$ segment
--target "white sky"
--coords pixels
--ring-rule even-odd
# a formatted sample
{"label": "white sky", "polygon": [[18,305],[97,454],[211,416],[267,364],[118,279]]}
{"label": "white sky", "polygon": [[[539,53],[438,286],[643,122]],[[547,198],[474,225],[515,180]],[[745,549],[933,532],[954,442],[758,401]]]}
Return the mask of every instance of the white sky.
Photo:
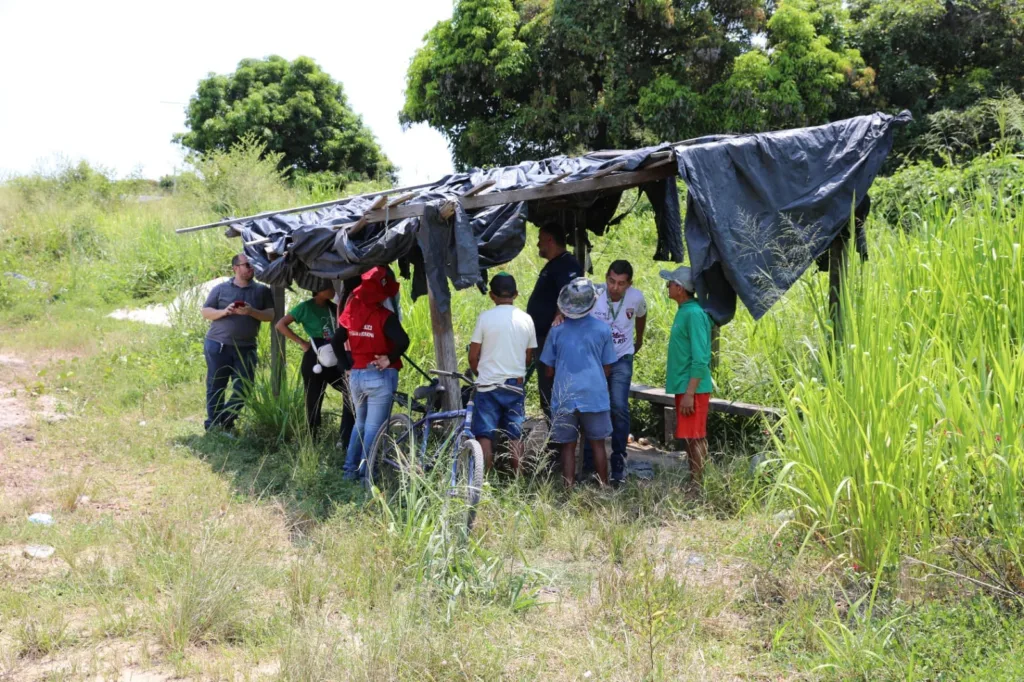
{"label": "white sky", "polygon": [[231,73],[241,59],[277,54],[287,59],[308,55],[344,87],[350,106],[361,115],[393,162],[399,166],[403,185],[435,180],[452,170],[445,139],[438,132],[421,125],[403,133],[396,117],[404,102],[405,71],[424,34],[438,21],[451,16],[452,0],[353,0],[274,2],[263,0],[232,2],[185,0],[160,3],[114,0],[88,2],[60,0],[0,0],[0,167],[0,176],[52,168],[60,158],[81,159],[112,169],[121,177],[140,169],[145,177],[156,179],[182,165],[181,149],[170,141],[173,133],[184,132],[184,107],[200,80],[210,72]]}

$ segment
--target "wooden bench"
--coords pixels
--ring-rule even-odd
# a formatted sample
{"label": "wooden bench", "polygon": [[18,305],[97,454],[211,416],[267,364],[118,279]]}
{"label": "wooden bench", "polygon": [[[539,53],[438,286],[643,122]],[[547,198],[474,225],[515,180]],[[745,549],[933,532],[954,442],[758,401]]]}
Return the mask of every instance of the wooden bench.
{"label": "wooden bench", "polygon": [[[676,420],[674,394],[666,394],[663,388],[653,387],[641,384],[632,384],[629,395],[631,399],[643,400],[664,407],[664,436],[666,445],[674,440]],[[709,411],[749,418],[758,417],[765,417],[771,419],[780,419],[784,412],[780,409],[735,401],[712,398],[709,403]]]}

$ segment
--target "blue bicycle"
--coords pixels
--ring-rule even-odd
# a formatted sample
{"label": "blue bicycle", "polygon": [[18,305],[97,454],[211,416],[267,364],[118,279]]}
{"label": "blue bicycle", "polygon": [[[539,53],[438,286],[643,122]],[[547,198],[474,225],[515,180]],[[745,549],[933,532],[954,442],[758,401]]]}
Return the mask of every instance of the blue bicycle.
{"label": "blue bicycle", "polygon": [[[448,479],[448,496],[464,501],[467,529],[472,526],[482,491],[484,467],[483,451],[471,432],[475,393],[477,388],[469,377],[459,373],[431,370],[431,374],[441,377],[451,377],[470,385],[472,390],[464,408],[459,410],[432,412],[431,408],[445,389],[435,381],[414,391],[414,400],[422,404],[423,416],[414,422],[408,414],[393,414],[374,439],[366,459],[365,484],[370,491],[375,487],[387,497],[392,497],[403,486],[403,477],[415,472],[429,473],[447,455],[453,455],[450,475]],[[523,389],[513,386],[495,384],[494,386],[521,394]],[[411,406],[416,403],[406,401]]]}

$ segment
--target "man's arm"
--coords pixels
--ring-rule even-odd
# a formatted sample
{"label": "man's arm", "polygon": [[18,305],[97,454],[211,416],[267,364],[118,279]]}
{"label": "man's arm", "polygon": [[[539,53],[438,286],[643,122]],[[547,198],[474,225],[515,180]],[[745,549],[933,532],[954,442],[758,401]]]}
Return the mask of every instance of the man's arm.
{"label": "man's arm", "polygon": [[478,367],[481,351],[481,343],[475,342],[470,344],[469,351],[469,366],[474,374],[478,374]]}
{"label": "man's arm", "polygon": [[643,340],[646,324],[646,315],[637,317],[635,325],[635,337],[634,354],[639,352],[643,344]]}
{"label": "man's arm", "polygon": [[694,412],[694,400],[697,388],[700,382],[700,378],[690,378],[686,391],[683,396],[680,407],[680,411],[684,416],[688,416]]}
{"label": "man's arm", "polygon": [[528,368],[532,362],[533,358],[534,348],[527,348],[525,355],[525,364]]}
{"label": "man's arm", "polygon": [[215,321],[232,314],[231,309],[230,308],[224,309],[218,309],[211,307],[203,307],[201,311],[202,317],[209,321]]}

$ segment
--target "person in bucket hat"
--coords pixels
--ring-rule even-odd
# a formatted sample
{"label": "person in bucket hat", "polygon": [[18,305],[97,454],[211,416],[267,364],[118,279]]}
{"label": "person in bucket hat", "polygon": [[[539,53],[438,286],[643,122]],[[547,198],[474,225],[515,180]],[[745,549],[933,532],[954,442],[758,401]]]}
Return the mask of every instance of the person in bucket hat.
{"label": "person in bucket hat", "polygon": [[471,339],[469,357],[470,367],[477,376],[477,391],[471,429],[482,448],[486,470],[493,468],[493,442],[499,430],[507,435],[514,473],[519,473],[523,454],[522,425],[525,419],[525,397],[522,391],[500,388],[505,384],[523,390],[527,366],[531,363],[537,340],[533,320],[528,314],[515,307],[514,302],[518,295],[517,284],[513,276],[501,271],[490,280],[490,296],[496,307],[479,314]]}
{"label": "person in bucket hat", "polygon": [[688,456],[692,481],[700,482],[707,451],[706,426],[710,395],[713,387],[710,370],[712,320],[695,299],[695,285],[690,267],[681,266],[673,270],[662,270],[659,275],[667,281],[668,296],[679,305],[670,334],[666,376],[666,393],[675,395],[676,425],[675,438],[683,440]]}
{"label": "person in bucket hat", "polygon": [[573,280],[560,291],[557,302],[565,321],[550,331],[540,359],[553,381],[551,401],[552,419],[550,441],[559,444],[563,478],[566,487],[572,487],[575,481],[575,451],[581,428],[590,443],[599,480],[605,486],[608,482],[608,459],[604,441],[612,432],[607,377],[611,366],[617,359],[610,327],[589,314],[597,302],[597,289],[588,279],[580,277]]}

